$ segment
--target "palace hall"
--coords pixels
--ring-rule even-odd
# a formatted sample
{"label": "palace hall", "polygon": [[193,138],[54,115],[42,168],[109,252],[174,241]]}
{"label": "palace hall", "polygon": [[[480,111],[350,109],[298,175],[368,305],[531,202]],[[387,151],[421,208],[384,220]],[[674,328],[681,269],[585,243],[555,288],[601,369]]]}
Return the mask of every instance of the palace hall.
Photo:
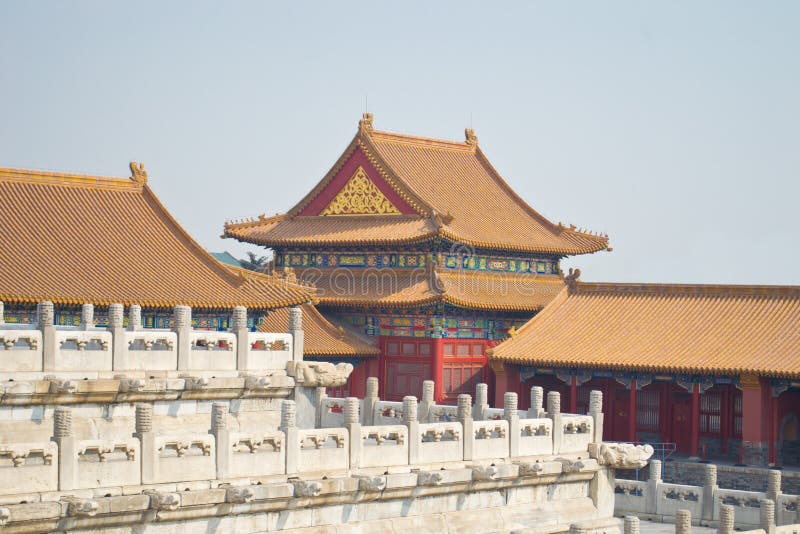
{"label": "palace hall", "polygon": [[[130,163],[130,178],[92,176],[33,170],[0,168],[0,196],[15,201],[0,204],[0,233],[4,238],[0,253],[0,301],[4,304],[0,320],[8,325],[37,323],[37,302],[48,301],[55,303],[55,324],[77,328],[81,321],[81,305],[94,304],[96,326],[108,324],[108,305],[115,302],[136,310],[136,320],[144,328],[170,328],[174,326],[173,309],[176,305],[192,306],[191,322],[196,329],[223,330],[230,328],[232,308],[240,305],[248,307],[248,325],[251,330],[283,332],[289,323],[289,307],[300,305],[305,313],[305,329],[311,333],[305,347],[312,357],[371,358],[378,350],[351,332],[334,325],[314,310],[312,288],[283,279],[224,264],[211,257],[174,219],[149,187],[147,173],[141,164]],[[126,316],[124,325],[133,327]]]}
{"label": "palace hall", "polygon": [[[434,379],[436,401],[455,401],[458,394],[472,392],[477,383],[491,380],[486,353],[512,329],[520,327],[564,288],[558,262],[566,256],[607,250],[609,238],[549,221],[523,201],[498,174],[479,147],[477,138],[470,129],[461,143],[374,130],[372,114],[364,114],[356,134],[334,166],[308,194],[284,214],[225,224],[224,236],[274,249],[276,273],[316,286],[319,311],[372,338],[380,348],[380,356],[357,365],[350,383],[350,394],[362,395],[366,377],[378,376],[387,399],[400,400],[406,394],[420,395],[423,380]],[[480,205],[463,199],[481,197]]]}
{"label": "palace hall", "polygon": [[[524,403],[531,385],[560,391],[573,412],[585,411],[590,389],[603,388],[606,433],[614,439],[674,443],[679,452],[696,457],[724,457],[755,465],[800,463],[800,287],[648,284],[593,284],[580,281],[580,271],[563,273],[559,264],[565,257],[610,250],[609,237],[547,220],[512,190],[483,154],[474,131],[467,128],[464,141],[443,140],[375,130],[372,114],[365,113],[351,142],[321,181],[287,213],[226,223],[223,236],[273,249],[276,275],[316,287],[315,301],[323,316],[370,339],[379,349],[378,357],[354,357],[355,370],[343,393],[363,395],[366,377],[377,376],[387,399],[399,400],[406,394],[420,395],[423,380],[434,379],[436,402],[453,402],[459,393],[472,393],[477,382],[489,382],[495,395],[517,390]],[[480,204],[463,201],[467,198],[481,198]]]}

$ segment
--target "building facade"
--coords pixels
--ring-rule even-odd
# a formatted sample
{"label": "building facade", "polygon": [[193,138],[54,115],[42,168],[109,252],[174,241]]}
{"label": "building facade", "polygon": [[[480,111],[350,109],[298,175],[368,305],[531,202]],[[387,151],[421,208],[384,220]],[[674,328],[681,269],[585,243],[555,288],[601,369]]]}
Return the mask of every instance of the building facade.
{"label": "building facade", "polygon": [[375,357],[377,349],[348,332],[342,334],[312,307],[313,290],[287,279],[254,272],[220,262],[193,240],[159,201],[148,184],[148,176],[142,165],[132,163],[130,178],[91,176],[30,170],[0,168],[0,196],[11,200],[0,205],[0,233],[3,237],[0,277],[0,325],[36,324],[38,301],[49,301],[55,304],[54,324],[58,326],[80,327],[82,319],[82,304],[94,304],[93,324],[104,328],[109,323],[108,304],[139,305],[142,328],[173,329],[175,305],[191,305],[193,328],[221,331],[230,329],[234,306],[248,307],[247,324],[250,330],[283,332],[288,324],[289,306],[303,305],[310,339],[306,345],[312,352],[352,358]]}
{"label": "building facade", "polygon": [[605,421],[605,432],[611,440],[674,444],[679,452],[697,458],[722,458],[749,465],[800,465],[800,287],[762,286],[585,283],[574,280],[541,312],[511,338],[494,348],[490,357],[499,383],[525,391],[535,385],[562,392],[570,411],[582,413],[586,409],[591,388],[604,391],[604,413],[614,414]]}

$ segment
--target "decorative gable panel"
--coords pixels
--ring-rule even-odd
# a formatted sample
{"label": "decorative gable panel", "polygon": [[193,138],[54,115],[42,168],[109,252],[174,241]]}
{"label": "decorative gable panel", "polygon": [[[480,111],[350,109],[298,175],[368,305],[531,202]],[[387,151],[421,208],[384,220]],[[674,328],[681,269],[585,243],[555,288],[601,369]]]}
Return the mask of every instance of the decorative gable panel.
{"label": "decorative gable panel", "polygon": [[357,147],[321,190],[297,215],[304,216],[327,216],[370,215],[374,216],[417,215],[415,211],[395,188],[387,182],[382,174],[361,149]]}
{"label": "decorative gable panel", "polygon": [[344,186],[328,205],[321,211],[319,215],[378,215],[397,214],[401,213],[398,209],[380,190],[369,178],[363,168],[360,165]]}

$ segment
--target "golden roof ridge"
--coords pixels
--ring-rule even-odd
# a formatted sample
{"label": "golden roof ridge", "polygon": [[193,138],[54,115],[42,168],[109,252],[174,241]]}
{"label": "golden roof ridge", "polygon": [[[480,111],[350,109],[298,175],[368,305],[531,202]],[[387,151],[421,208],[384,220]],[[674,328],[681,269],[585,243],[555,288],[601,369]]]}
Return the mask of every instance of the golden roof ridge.
{"label": "golden roof ridge", "polygon": [[700,295],[734,296],[738,297],[745,296],[795,296],[800,298],[800,286],[790,285],[738,284],[649,283],[611,282],[588,282],[578,281],[573,286],[573,291],[580,293],[628,293],[651,294]]}
{"label": "golden roof ridge", "polygon": [[392,142],[414,144],[428,147],[473,152],[475,151],[475,145],[467,143],[466,141],[459,141],[408,134],[382,130],[373,130],[367,134],[377,142]]}
{"label": "golden roof ridge", "polygon": [[102,187],[136,189],[142,187],[143,183],[139,182],[131,177],[123,177],[85,174],[43,170],[0,167],[0,179],[43,184],[70,186],[74,185],[97,186]]}

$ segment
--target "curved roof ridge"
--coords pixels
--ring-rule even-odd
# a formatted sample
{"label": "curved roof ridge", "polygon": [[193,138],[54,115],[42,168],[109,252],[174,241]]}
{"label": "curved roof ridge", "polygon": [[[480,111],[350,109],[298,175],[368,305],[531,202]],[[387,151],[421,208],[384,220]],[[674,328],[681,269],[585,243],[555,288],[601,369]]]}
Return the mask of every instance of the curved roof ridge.
{"label": "curved roof ridge", "polygon": [[603,239],[608,244],[608,237],[594,234],[584,230],[579,230],[573,225],[566,226],[560,223],[554,223],[534,208],[526,201],[513,189],[492,164],[480,147],[476,148],[476,157],[487,170],[489,175],[493,177],[500,187],[530,215],[549,227],[556,235],[564,231],[570,232],[584,236]]}
{"label": "curved roof ridge", "polygon": [[476,151],[476,146],[470,144],[465,141],[459,141],[401,133],[381,130],[369,130],[368,135],[379,138],[383,142],[392,141],[419,144],[427,146],[434,146],[449,149],[454,149],[471,152]]}
{"label": "curved roof ridge", "polygon": [[285,212],[285,216],[291,218],[295,216],[300,212],[322,192],[327,184],[331,181],[352,155],[359,143],[357,143],[360,132],[357,132],[346,148],[328,171],[324,174],[322,179],[298,202],[291,208]]}
{"label": "curved roof ridge", "polygon": [[656,294],[707,295],[736,296],[795,296],[800,297],[800,286],[788,285],[731,284],[650,283],[590,282],[577,281],[572,287],[572,291],[578,293],[611,293],[615,292],[624,293]]}
{"label": "curved roof ridge", "polygon": [[143,185],[130,177],[122,177],[61,172],[59,171],[47,171],[41,170],[0,167],[0,179],[4,179],[24,181],[33,181],[46,184],[72,186],[74,185],[101,186],[123,188],[129,188],[133,190],[140,189]]}
{"label": "curved roof ridge", "polygon": [[[253,227],[262,224],[276,223],[286,219],[287,215],[285,214],[276,214],[272,216],[266,216],[266,214],[261,214],[257,216],[225,221],[224,226],[224,230],[233,229],[241,229]],[[227,237],[223,235],[222,237]]]}
{"label": "curved roof ridge", "polygon": [[203,262],[210,266],[214,270],[234,285],[239,286],[245,282],[245,278],[241,275],[227,269],[193,238],[172,215],[160,201],[153,191],[147,184],[142,187],[142,194],[145,199],[153,204],[157,214],[164,219],[167,225],[172,229],[188,248],[192,252]]}

